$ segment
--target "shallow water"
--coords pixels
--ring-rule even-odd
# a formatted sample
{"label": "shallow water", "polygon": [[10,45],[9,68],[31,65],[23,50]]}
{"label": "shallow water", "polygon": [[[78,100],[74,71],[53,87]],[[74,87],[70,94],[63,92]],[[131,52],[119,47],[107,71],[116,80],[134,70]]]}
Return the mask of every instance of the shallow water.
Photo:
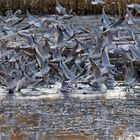
{"label": "shallow water", "polygon": [[70,93],[64,95],[60,93],[50,93],[54,91],[40,90],[42,92],[34,91],[30,91],[30,94],[26,95],[22,93],[15,93],[15,95],[8,95],[4,91],[1,95],[0,104],[0,132],[1,140],[51,140],[95,140],[97,139],[102,140],[106,139],[107,140],[118,139],[118,138],[122,139],[127,136],[131,139],[133,135],[138,138],[136,140],[140,138],[140,98],[139,93],[135,94],[130,94],[124,95],[123,90],[116,89],[105,94],[97,93],[90,92],[86,94],[81,91],[76,91],[76,93]]}

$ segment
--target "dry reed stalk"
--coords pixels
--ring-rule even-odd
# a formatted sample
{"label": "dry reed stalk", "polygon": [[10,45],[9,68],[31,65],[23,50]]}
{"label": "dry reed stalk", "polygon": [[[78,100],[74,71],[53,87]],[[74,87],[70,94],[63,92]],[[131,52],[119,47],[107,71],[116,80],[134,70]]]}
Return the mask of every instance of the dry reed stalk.
{"label": "dry reed stalk", "polygon": [[[56,0],[0,0],[0,11],[4,12],[5,11],[9,9],[14,9],[12,10],[20,9],[25,11],[25,9],[27,9],[33,13],[36,14],[46,14],[55,13],[55,6]],[[101,7],[99,6],[95,6],[91,5],[91,0],[59,0],[60,3],[68,9],[73,9],[73,12],[79,15],[92,14],[97,14],[101,13]],[[140,1],[138,0],[105,0],[105,2],[106,2],[104,6],[107,13],[112,14],[120,13],[121,14],[125,13],[125,8],[126,2],[139,3],[140,3]],[[114,3],[111,2],[114,1]]]}

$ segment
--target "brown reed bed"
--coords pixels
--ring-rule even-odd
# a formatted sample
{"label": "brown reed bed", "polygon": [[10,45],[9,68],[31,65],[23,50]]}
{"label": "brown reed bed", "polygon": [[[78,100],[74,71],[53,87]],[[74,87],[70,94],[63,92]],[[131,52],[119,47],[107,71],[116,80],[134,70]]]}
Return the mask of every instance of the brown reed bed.
{"label": "brown reed bed", "polygon": [[[3,12],[4,12],[9,9],[15,10],[20,9],[24,11],[27,9],[31,12],[35,14],[50,14],[55,13],[55,6],[56,0],[0,0],[0,11]],[[91,0],[59,0],[59,2],[69,10],[69,9],[73,9],[73,13],[77,14],[78,15],[98,14],[101,12],[101,6],[95,6],[91,5]],[[107,13],[112,15],[117,14],[122,14],[120,13],[124,10],[121,9],[124,9],[126,3],[140,3],[140,1],[138,0],[105,0],[105,2],[106,2],[104,6]],[[114,1],[114,3],[111,2]]]}

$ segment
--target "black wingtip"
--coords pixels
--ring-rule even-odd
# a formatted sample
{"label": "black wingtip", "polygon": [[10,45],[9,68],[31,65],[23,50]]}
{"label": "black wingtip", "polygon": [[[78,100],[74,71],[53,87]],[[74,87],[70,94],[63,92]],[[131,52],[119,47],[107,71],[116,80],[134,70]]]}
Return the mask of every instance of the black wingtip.
{"label": "black wingtip", "polygon": [[103,32],[105,32],[107,30],[104,26],[103,28]]}
{"label": "black wingtip", "polygon": [[11,88],[8,92],[8,94],[14,94],[14,92]]}

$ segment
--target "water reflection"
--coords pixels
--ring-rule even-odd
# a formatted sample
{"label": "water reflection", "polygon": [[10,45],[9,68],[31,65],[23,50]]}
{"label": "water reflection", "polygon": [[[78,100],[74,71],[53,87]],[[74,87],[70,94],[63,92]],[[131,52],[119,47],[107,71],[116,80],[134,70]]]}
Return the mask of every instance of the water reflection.
{"label": "water reflection", "polygon": [[19,129],[15,129],[17,130],[11,130],[10,133],[2,133],[1,136],[0,140],[96,140],[92,137],[86,136],[73,136],[75,135],[71,136],[73,135],[67,136],[52,136],[45,134],[46,135],[37,133],[30,134],[32,133],[25,134]]}
{"label": "water reflection", "polygon": [[[23,140],[27,137],[26,136],[23,132],[22,134],[22,130],[18,129],[12,130],[14,129],[12,129],[9,136],[9,140]],[[35,140],[35,139],[34,138],[34,140]]]}
{"label": "water reflection", "polygon": [[0,100],[0,140],[87,140],[106,139],[108,140],[118,138],[122,136],[127,132],[136,132],[134,133],[140,132],[140,113],[139,109],[140,101],[137,97],[137,99],[133,98],[129,99],[108,99],[104,97],[96,98],[96,97],[91,99],[87,98],[83,99],[71,97],[53,99],[47,98],[42,98],[37,100],[29,99],[23,99],[25,98],[20,99],[13,96],[8,96]]}
{"label": "water reflection", "polygon": [[60,136],[54,137],[50,136],[50,137],[41,138],[38,140],[95,140],[93,138],[84,136]]}

